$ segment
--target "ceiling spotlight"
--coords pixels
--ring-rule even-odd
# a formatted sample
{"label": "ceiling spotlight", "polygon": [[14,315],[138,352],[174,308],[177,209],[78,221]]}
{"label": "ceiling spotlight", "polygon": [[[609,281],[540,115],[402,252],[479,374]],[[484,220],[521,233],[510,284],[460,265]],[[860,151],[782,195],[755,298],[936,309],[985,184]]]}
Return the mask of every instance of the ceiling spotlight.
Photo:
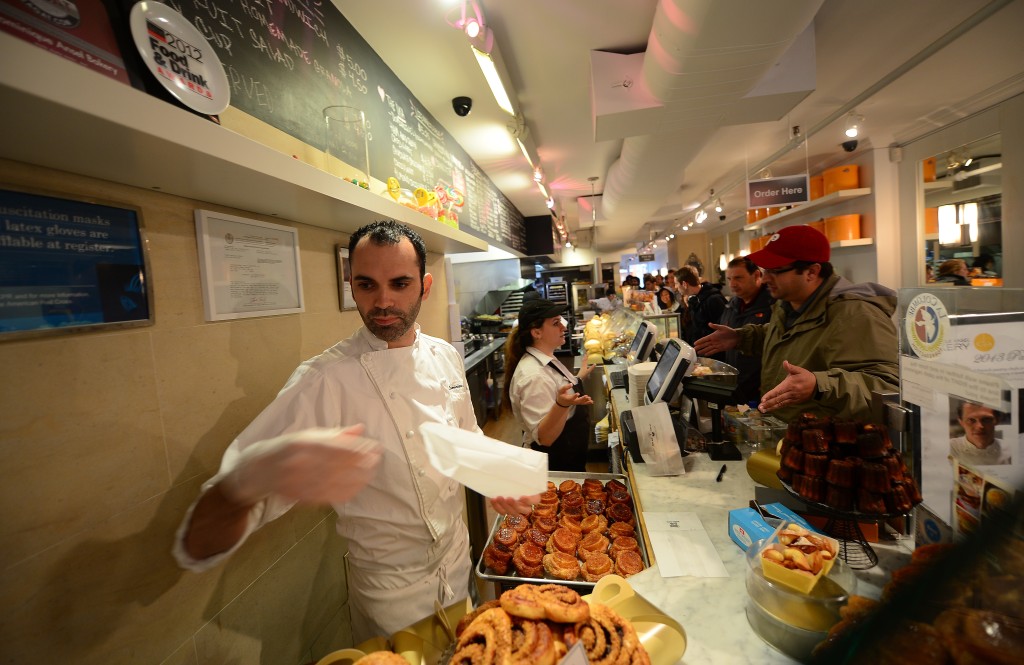
{"label": "ceiling spotlight", "polygon": [[550,197],[546,200],[546,204],[549,209],[553,209],[555,205],[555,200],[552,198],[554,197]]}
{"label": "ceiling spotlight", "polygon": [[538,165],[534,170],[533,177],[535,181],[539,183],[543,181],[544,175],[542,168]]}
{"label": "ceiling spotlight", "polygon": [[845,135],[849,138],[855,138],[859,135],[861,127],[863,124],[863,117],[852,111],[846,116],[845,125]]}
{"label": "ceiling spotlight", "polygon": [[723,206],[722,202],[720,198],[715,199],[715,211],[719,213],[723,212]]}
{"label": "ceiling spotlight", "polygon": [[565,247],[568,248],[572,248],[572,244],[571,242],[567,240],[565,244]]}

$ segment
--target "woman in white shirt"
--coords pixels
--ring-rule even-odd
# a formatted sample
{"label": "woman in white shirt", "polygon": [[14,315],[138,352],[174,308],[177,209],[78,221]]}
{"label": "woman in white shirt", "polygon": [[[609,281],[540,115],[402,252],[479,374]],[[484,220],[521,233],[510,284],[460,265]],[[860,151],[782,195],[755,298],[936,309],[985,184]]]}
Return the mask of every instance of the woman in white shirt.
{"label": "woman in white shirt", "polygon": [[539,299],[529,301],[520,309],[518,325],[512,330],[506,343],[505,383],[503,406],[510,409],[524,432],[521,445],[549,454],[549,470],[570,471],[585,471],[590,427],[589,406],[594,401],[582,391],[582,381],[592,369],[585,360],[577,377],[554,357],[554,351],[564,344],[567,323],[561,316],[567,307],[548,300]]}

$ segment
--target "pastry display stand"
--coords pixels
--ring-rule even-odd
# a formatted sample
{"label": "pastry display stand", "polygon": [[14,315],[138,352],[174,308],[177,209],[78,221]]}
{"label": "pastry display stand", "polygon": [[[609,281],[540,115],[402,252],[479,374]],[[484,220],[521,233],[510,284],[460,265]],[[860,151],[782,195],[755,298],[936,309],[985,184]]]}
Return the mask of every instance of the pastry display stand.
{"label": "pastry display stand", "polygon": [[860,522],[872,522],[881,524],[884,520],[901,515],[888,513],[865,513],[857,511],[842,511],[822,503],[810,500],[797,493],[788,483],[783,482],[782,486],[791,496],[805,504],[812,513],[820,515],[828,519],[822,532],[837,539],[840,544],[839,557],[851,568],[857,570],[867,570],[876,566],[879,560],[878,555],[866,539],[860,526]]}

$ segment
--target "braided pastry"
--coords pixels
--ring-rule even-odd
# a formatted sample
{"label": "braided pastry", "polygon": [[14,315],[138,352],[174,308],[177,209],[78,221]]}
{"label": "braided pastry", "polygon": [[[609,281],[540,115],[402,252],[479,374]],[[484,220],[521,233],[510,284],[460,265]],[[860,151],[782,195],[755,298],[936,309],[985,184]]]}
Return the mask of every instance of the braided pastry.
{"label": "braided pastry", "polygon": [[540,516],[534,515],[532,523],[535,528],[549,534],[553,532],[557,527],[557,519],[551,516]]}
{"label": "braided pastry", "polygon": [[597,532],[592,532],[584,536],[580,542],[576,551],[579,559],[585,561],[592,555],[598,553],[607,553],[610,543],[609,539],[602,534]]}
{"label": "braided pastry", "polygon": [[512,620],[511,635],[511,665],[555,665],[557,654],[555,641],[550,627],[543,621],[516,618]]}
{"label": "braided pastry", "polygon": [[493,543],[483,551],[483,560],[486,567],[493,570],[497,575],[505,575],[508,571],[510,561],[513,555],[512,550],[505,550]]}
{"label": "braided pastry", "polygon": [[635,551],[639,553],[639,545],[637,541],[634,537],[626,536],[619,536],[611,545],[609,549],[609,555],[614,559],[619,553],[627,551]]}
{"label": "braided pastry", "polygon": [[581,522],[581,526],[583,534],[588,534],[592,532],[604,533],[608,527],[608,519],[603,515],[595,515],[591,514],[584,518]]}
{"label": "braided pastry", "polygon": [[601,553],[594,553],[585,560],[582,566],[582,575],[587,582],[596,582],[605,576],[611,574],[614,570],[614,565],[612,560],[607,554]]}
{"label": "braided pastry", "polygon": [[492,608],[482,613],[473,620],[457,640],[456,649],[450,661],[451,665],[511,665],[511,643],[512,623],[510,617],[500,608]]}
{"label": "braided pastry", "polygon": [[645,568],[639,552],[634,550],[630,550],[618,554],[615,559],[615,573],[623,577],[628,577],[640,572]]}
{"label": "braided pastry", "polygon": [[541,577],[543,570],[542,562],[544,553],[544,550],[531,543],[526,542],[517,547],[512,558],[513,565],[520,576],[525,577]]}
{"label": "braided pastry", "polygon": [[635,530],[634,526],[626,522],[614,522],[608,528],[608,537],[613,541],[620,537],[624,536],[635,537]]}
{"label": "braided pastry", "polygon": [[636,650],[643,648],[636,633],[631,624],[605,605],[598,603],[593,603],[590,608],[590,616],[588,620],[576,623],[574,635],[566,634],[566,643],[569,648],[573,647],[577,641],[583,643],[590,665],[629,665]]}
{"label": "braided pastry", "polygon": [[543,560],[543,568],[548,577],[567,581],[576,580],[580,574],[580,565],[575,556],[561,552],[555,552],[544,555]]}
{"label": "braided pastry", "polygon": [[559,494],[564,498],[566,494],[577,493],[581,493],[582,488],[580,484],[572,480],[565,480],[558,487]]}
{"label": "braided pastry", "polygon": [[564,528],[557,528],[548,541],[546,547],[546,551],[550,553],[559,552],[575,555],[576,549],[581,537],[580,533]]}

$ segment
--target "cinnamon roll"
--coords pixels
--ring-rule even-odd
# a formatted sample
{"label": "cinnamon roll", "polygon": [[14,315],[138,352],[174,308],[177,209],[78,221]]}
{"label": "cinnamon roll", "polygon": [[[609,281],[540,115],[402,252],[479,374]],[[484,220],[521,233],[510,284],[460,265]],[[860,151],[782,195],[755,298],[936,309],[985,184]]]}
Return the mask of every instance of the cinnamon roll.
{"label": "cinnamon roll", "polygon": [[628,491],[624,490],[615,490],[608,492],[607,502],[610,504],[624,503],[628,505],[632,506],[632,498]]}
{"label": "cinnamon roll", "polygon": [[502,609],[511,616],[528,619],[546,619],[546,612],[539,599],[538,587],[528,584],[522,584],[514,588],[507,590],[500,596],[499,601]]}
{"label": "cinnamon roll", "polygon": [[494,608],[481,613],[464,631],[457,641],[455,651],[450,661],[451,665],[490,665],[509,664],[511,659],[512,619],[500,608]]}
{"label": "cinnamon roll", "polygon": [[610,479],[605,485],[605,489],[610,493],[616,489],[625,491],[627,489],[624,483],[616,479]]}
{"label": "cinnamon roll", "polygon": [[568,529],[577,533],[581,533],[582,529],[581,522],[582,518],[578,516],[565,515],[561,515],[558,520],[558,527]]}
{"label": "cinnamon roll", "polygon": [[586,621],[578,622],[575,628],[575,636],[567,636],[567,646],[571,649],[577,641],[583,643],[590,665],[630,665],[635,650],[643,648],[635,631],[631,624],[605,605],[593,602],[590,608],[590,617]]}
{"label": "cinnamon roll", "polygon": [[559,500],[559,496],[557,492],[553,491],[548,491],[541,494],[538,503],[544,505],[553,505],[557,506]]}
{"label": "cinnamon roll", "polygon": [[581,538],[580,532],[574,532],[565,528],[557,528],[551,535],[546,544],[546,551],[550,553],[559,552],[575,555],[576,550]]}
{"label": "cinnamon roll", "polygon": [[576,591],[568,587],[555,584],[545,584],[536,587],[538,600],[545,611],[547,619],[562,623],[578,623],[590,617],[590,606],[580,596]]}
{"label": "cinnamon roll", "polygon": [[601,553],[594,553],[584,562],[581,568],[581,572],[584,579],[589,582],[596,582],[605,576],[614,572],[614,565],[612,560],[607,554]]}
{"label": "cinnamon roll", "polygon": [[584,500],[582,495],[578,492],[571,493],[562,495],[560,513],[566,515],[580,516],[582,518],[584,511]]}
{"label": "cinnamon roll", "polygon": [[585,561],[592,555],[598,553],[607,553],[611,541],[601,533],[591,532],[582,538],[576,550],[579,559]]}
{"label": "cinnamon roll", "polygon": [[531,513],[531,517],[548,517],[555,518],[557,515],[557,504],[539,504],[534,506]]}
{"label": "cinnamon roll", "polygon": [[555,552],[544,555],[543,560],[543,564],[544,570],[548,577],[567,581],[576,580],[580,574],[580,565],[577,559],[573,555],[562,552]]}
{"label": "cinnamon roll", "polygon": [[615,559],[615,573],[623,577],[628,577],[640,572],[645,568],[640,553],[634,550],[619,553]]}
{"label": "cinnamon roll", "polygon": [[587,534],[593,532],[604,533],[608,527],[608,521],[606,517],[599,514],[595,515],[591,514],[584,518],[580,524],[583,534]]}
{"label": "cinnamon roll", "polygon": [[604,486],[602,482],[595,478],[586,478],[581,485],[583,495],[586,495],[594,491],[600,492],[604,491]]}
{"label": "cinnamon roll", "polygon": [[460,637],[467,627],[481,614],[489,609],[500,608],[500,603],[496,600],[484,602],[474,610],[463,616],[459,621],[454,631],[456,638]]}
{"label": "cinnamon roll", "polygon": [[512,620],[511,639],[511,665],[552,665],[556,663],[557,653],[554,636],[550,627],[544,621],[515,618]]}

